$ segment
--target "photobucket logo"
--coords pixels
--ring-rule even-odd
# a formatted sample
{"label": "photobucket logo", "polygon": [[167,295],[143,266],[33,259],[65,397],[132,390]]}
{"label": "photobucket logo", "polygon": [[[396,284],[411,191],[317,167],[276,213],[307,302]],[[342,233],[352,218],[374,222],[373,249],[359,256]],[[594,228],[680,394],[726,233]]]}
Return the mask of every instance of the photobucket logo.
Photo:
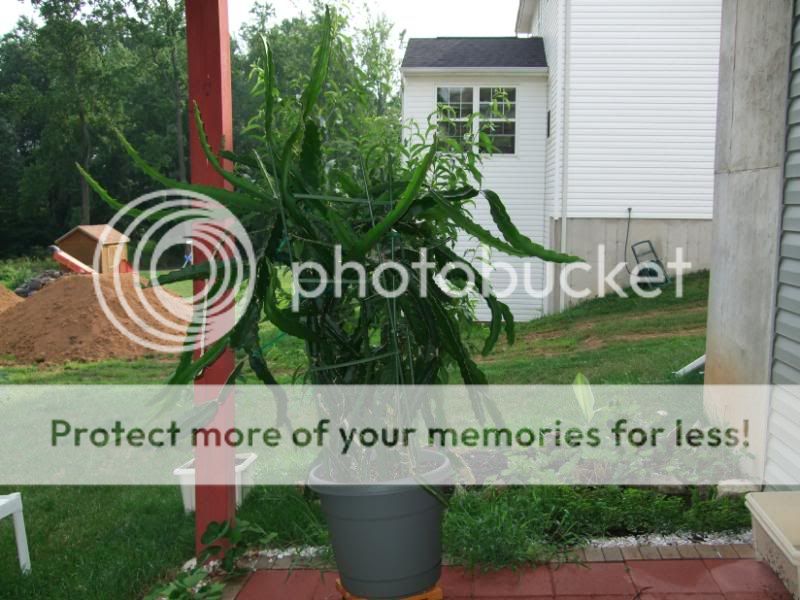
{"label": "photobucket logo", "polygon": [[[508,261],[492,261],[484,247],[479,248],[475,262],[452,261],[439,268],[428,259],[429,254],[426,248],[419,249],[419,260],[410,264],[411,270],[405,264],[390,260],[383,262],[368,275],[365,265],[355,261],[342,262],[342,248],[338,244],[334,248],[334,271],[332,276],[323,265],[314,261],[292,262],[293,287],[292,310],[298,312],[303,299],[313,299],[332,292],[334,297],[340,298],[344,296],[346,286],[357,285],[357,296],[364,299],[369,294],[391,299],[407,294],[413,279],[416,283],[420,297],[428,297],[430,280],[444,293],[455,298],[478,294],[485,296],[493,294],[501,300],[521,293],[533,299],[544,299],[556,292],[556,281],[562,294],[569,298],[579,300],[594,295],[602,297],[611,294],[625,298],[631,294],[645,298],[653,298],[662,294],[662,286],[671,281],[675,283],[675,295],[679,298],[683,296],[683,276],[693,265],[684,260],[683,248],[675,248],[675,260],[664,265],[658,261],[644,262],[631,267],[624,262],[618,262],[609,268],[606,262],[606,248],[599,244],[595,262],[572,263],[560,266],[535,259]],[[454,286],[449,279],[455,274],[464,285]],[[477,284],[476,270],[480,277],[480,290]]]}
{"label": "photobucket logo", "polygon": [[[128,203],[114,215],[101,235],[94,254],[94,289],[101,309],[112,325],[134,343],[157,352],[174,353],[205,348],[230,330],[251,298],[255,279],[255,256],[249,236],[235,215],[217,201],[202,194],[181,190],[167,190],[144,195]],[[182,261],[182,269],[200,269],[201,262],[206,264],[208,272],[201,275],[202,284],[186,280],[180,284],[186,292],[182,296],[160,285],[150,285],[164,275],[165,258],[170,259],[175,271],[176,261]],[[136,241],[132,257],[127,255],[125,237]],[[114,265],[110,272],[100,273],[101,265]],[[118,230],[126,236],[120,240]]]}

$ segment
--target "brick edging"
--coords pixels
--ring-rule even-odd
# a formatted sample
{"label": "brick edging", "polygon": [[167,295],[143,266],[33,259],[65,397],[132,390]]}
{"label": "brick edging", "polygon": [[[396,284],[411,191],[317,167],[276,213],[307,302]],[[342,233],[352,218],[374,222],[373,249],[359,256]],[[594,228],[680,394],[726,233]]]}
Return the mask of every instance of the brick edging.
{"label": "brick edging", "polygon": [[574,550],[567,555],[568,560],[575,562],[618,562],[634,560],[702,559],[753,559],[755,555],[752,546],[748,544],[682,544],[680,545],[654,546],[649,545],[641,546],[604,547],[591,546]]}

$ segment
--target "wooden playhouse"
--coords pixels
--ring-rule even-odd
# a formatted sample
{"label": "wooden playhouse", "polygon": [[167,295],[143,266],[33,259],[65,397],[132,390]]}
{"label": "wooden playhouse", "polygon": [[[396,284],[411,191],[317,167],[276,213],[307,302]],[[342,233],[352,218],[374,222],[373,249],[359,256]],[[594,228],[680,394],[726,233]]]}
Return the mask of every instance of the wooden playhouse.
{"label": "wooden playhouse", "polygon": [[[93,266],[96,249],[101,246],[98,271],[102,273],[109,273],[119,270],[124,270],[127,265],[127,244],[130,238],[107,225],[79,225],[56,240],[58,249],[88,266]],[[124,269],[120,269],[121,264]]]}

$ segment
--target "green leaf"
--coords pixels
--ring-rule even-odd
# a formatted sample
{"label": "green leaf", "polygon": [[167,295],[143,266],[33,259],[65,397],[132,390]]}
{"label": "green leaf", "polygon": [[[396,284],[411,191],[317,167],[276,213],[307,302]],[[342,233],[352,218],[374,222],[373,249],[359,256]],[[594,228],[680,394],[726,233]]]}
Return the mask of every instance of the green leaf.
{"label": "green leaf", "polygon": [[202,428],[209,424],[214,418],[219,410],[220,404],[215,400],[192,407],[185,415],[180,418],[177,425],[179,432],[178,439],[184,439],[190,437],[195,430]]}
{"label": "green leaf", "polygon": [[312,339],[312,334],[296,313],[286,309],[280,309],[277,305],[275,297],[275,293],[279,282],[275,268],[271,265],[270,270],[270,275],[269,288],[265,296],[264,303],[264,311],[266,318],[282,331],[294,337],[307,340]]}
{"label": "green leaf", "polygon": [[184,385],[192,382],[201,371],[216,360],[224,351],[228,345],[231,333],[229,332],[216,341],[209,347],[205,351],[197,360],[193,361],[176,371],[168,381],[168,385]]}
{"label": "green leaf", "polygon": [[[439,300],[434,296],[444,293],[437,289],[429,291],[429,298],[436,320],[436,325],[444,345],[448,353],[456,362],[466,385],[484,385],[488,383],[484,374],[469,356],[469,352],[464,345],[458,330],[458,326]],[[428,286],[436,286],[435,282],[431,279]]]}
{"label": "green leaf", "polygon": [[302,98],[302,112],[300,122],[304,124],[310,115],[312,109],[316,104],[321,93],[327,75],[331,52],[331,48],[333,36],[333,28],[331,10],[327,5],[326,7],[322,25],[322,37],[314,53],[314,63],[309,84],[304,91]]}
{"label": "green leaf", "polygon": [[480,273],[474,266],[447,247],[439,247],[434,250],[434,255],[440,258],[445,262],[459,262],[466,266],[471,272],[477,291],[483,298],[490,310],[491,318],[489,332],[482,350],[484,356],[489,354],[496,344],[502,329],[503,320],[506,324],[506,334],[509,345],[514,344],[514,325],[513,316],[508,306],[498,300],[492,292],[488,291],[484,294],[484,280]]}
{"label": "green leaf", "polygon": [[221,188],[212,186],[186,183],[165,176],[141,157],[120,131],[115,131],[124,149],[140,170],[152,179],[167,188],[177,189],[199,193],[211,197],[232,210],[237,210],[246,212],[263,210],[265,206],[263,202],[249,196]]}
{"label": "green leaf", "polygon": [[198,105],[195,101],[194,108],[194,115],[198,136],[203,152],[214,170],[222,176],[227,181],[236,187],[268,202],[273,202],[275,198],[267,194],[256,185],[244,178],[224,169],[209,143]]}
{"label": "green leaf", "polygon": [[506,335],[509,346],[515,344],[515,327],[513,314],[509,307],[504,303],[501,302],[500,305],[506,327]]}
{"label": "green leaf", "polygon": [[265,37],[261,35],[263,52],[262,55],[262,65],[265,97],[264,100],[264,133],[267,140],[271,140],[272,136],[272,123],[274,107],[275,73],[275,69],[272,50]]}
{"label": "green leaf", "polygon": [[225,538],[231,527],[229,521],[223,521],[219,522],[213,521],[209,523],[201,537],[201,543],[204,545],[208,545]]}
{"label": "green leaf", "polygon": [[384,233],[389,229],[405,214],[416,198],[430,168],[437,150],[437,146],[434,142],[422,160],[415,169],[410,182],[401,195],[397,203],[387,216],[366,233],[361,241],[356,244],[352,252],[358,256],[364,256],[377,242]]}
{"label": "green leaf", "polygon": [[585,420],[586,424],[591,424],[596,414],[602,411],[602,409],[595,409],[596,401],[588,379],[582,373],[578,373],[572,385],[575,396],[580,410]]}
{"label": "green leaf", "polygon": [[474,221],[471,217],[464,213],[462,209],[447,202],[438,194],[432,195],[443,214],[457,226],[465,232],[474,237],[483,244],[501,251],[512,256],[525,257],[531,256],[528,253],[498,238],[486,229]]}
{"label": "green leaf", "polygon": [[305,134],[303,140],[300,157],[300,169],[301,175],[306,184],[312,189],[317,189],[320,184],[320,164],[322,159],[321,134],[320,130],[314,119],[308,119],[305,129]]}
{"label": "green leaf", "polygon": [[560,253],[546,248],[542,245],[536,243],[520,233],[508,214],[505,207],[497,194],[490,190],[483,190],[484,195],[489,203],[492,217],[499,230],[507,242],[520,252],[522,256],[537,257],[549,262],[564,263],[580,262],[583,260],[578,257]]}

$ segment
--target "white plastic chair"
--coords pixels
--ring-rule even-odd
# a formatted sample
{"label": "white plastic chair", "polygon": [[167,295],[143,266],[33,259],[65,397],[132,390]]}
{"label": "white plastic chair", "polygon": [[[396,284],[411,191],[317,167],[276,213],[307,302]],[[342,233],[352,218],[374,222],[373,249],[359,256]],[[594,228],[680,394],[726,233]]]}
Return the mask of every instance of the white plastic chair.
{"label": "white plastic chair", "polygon": [[13,519],[17,550],[20,567],[23,573],[30,573],[31,567],[26,532],[24,523],[22,502],[20,493],[15,493],[8,495],[0,496],[0,520],[10,515]]}

